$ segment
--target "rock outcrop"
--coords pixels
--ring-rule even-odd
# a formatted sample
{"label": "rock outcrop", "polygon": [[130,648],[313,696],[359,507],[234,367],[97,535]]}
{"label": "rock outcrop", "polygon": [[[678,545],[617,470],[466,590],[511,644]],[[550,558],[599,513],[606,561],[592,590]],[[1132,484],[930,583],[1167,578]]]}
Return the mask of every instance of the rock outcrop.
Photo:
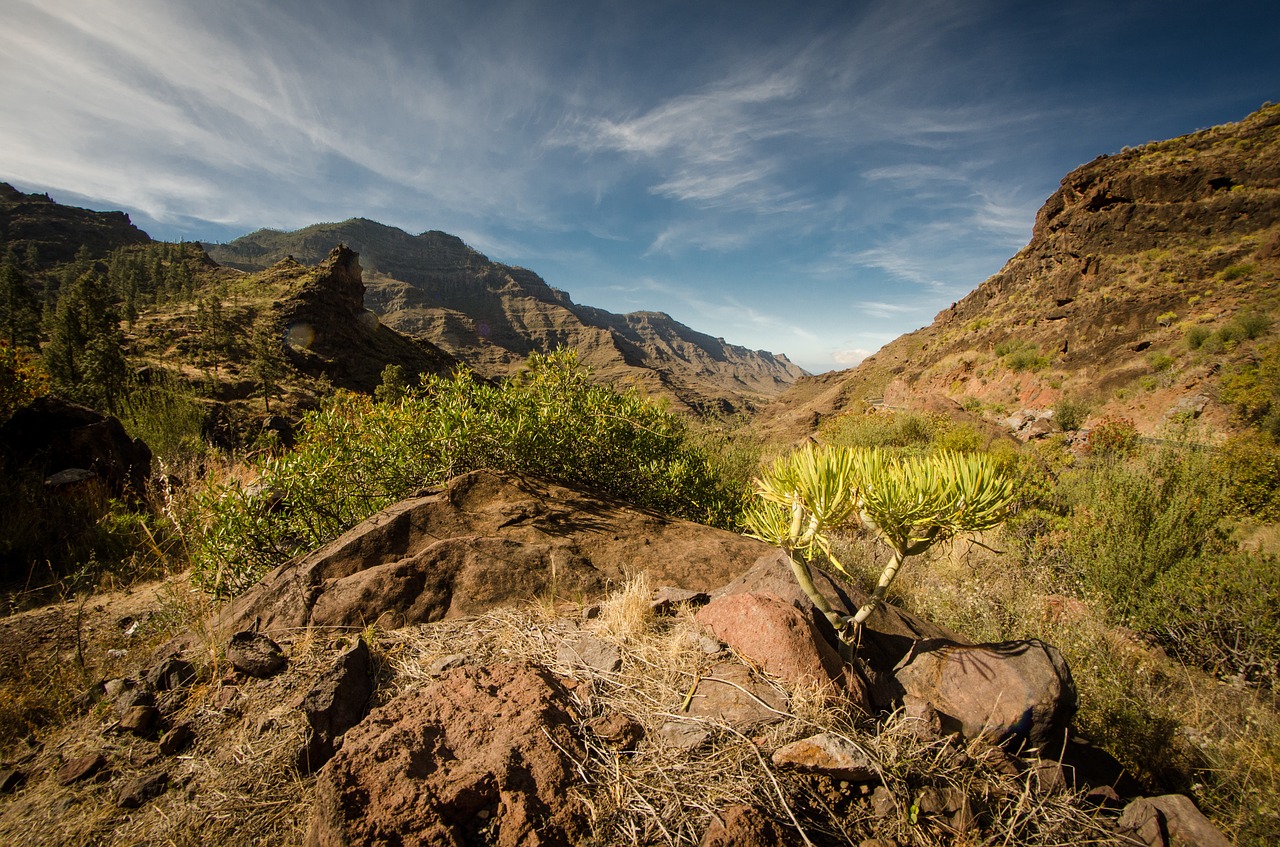
{"label": "rock outcrop", "polygon": [[[1241,121],[1099,157],[1069,173],[1037,214],[1031,241],[996,274],[938,315],[929,326],[897,338],[852,370],[804,378],[765,411],[760,427],[804,436],[822,419],[846,411],[862,411],[874,402],[919,409],[958,401],[1010,408],[1046,408],[1065,396],[1089,398],[1097,415],[1118,414],[1134,418],[1145,433],[1154,429],[1187,398],[1214,397],[1219,368],[1248,358],[1251,345],[1242,342],[1213,356],[1195,356],[1183,339],[1190,326],[1214,332],[1239,315],[1273,310],[1280,277],[1280,105],[1268,105]],[[1218,402],[1203,402],[1196,407],[1217,425],[1230,425],[1228,410]]]}
{"label": "rock outcrop", "polygon": [[483,843],[513,847],[526,844],[569,845],[580,843],[587,832],[587,807],[571,790],[579,781],[573,764],[586,755],[572,729],[571,706],[563,687],[542,668],[513,664],[485,668],[465,667],[449,672],[422,690],[406,693],[377,709],[347,735],[343,748],[319,773],[307,847],[412,843],[448,845]]}
{"label": "rock outcrop", "polygon": [[39,258],[38,268],[42,270],[63,263],[72,261],[81,247],[86,247],[93,258],[101,258],[119,246],[150,243],[150,237],[132,224],[127,214],[119,211],[101,212],[60,204],[44,194],[26,194],[5,183],[0,183],[0,251],[12,244],[19,257],[25,258],[33,247]]}
{"label": "rock outcrop", "polygon": [[303,559],[278,568],[253,589],[235,600],[217,620],[216,631],[229,633],[258,624],[264,634],[312,626],[359,629],[374,622],[393,627],[479,613],[495,606],[549,596],[598,596],[633,572],[645,570],[654,581],[704,590],[723,584],[764,558],[777,558],[778,550],[736,534],[670,518],[527,477],[478,470],[384,510]]}

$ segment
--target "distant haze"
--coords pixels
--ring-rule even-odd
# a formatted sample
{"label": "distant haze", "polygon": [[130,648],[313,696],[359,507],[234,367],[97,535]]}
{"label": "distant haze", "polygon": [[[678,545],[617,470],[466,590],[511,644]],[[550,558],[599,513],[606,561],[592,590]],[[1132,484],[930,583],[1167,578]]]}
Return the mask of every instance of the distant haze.
{"label": "distant haze", "polygon": [[1273,2],[923,2],[699,3],[441,0],[425,3],[230,0],[212,5],[188,0],[0,0],[0,179],[65,203],[125,211],[157,239],[225,241],[261,227],[286,229],[362,216],[414,232],[449,231],[497,261],[528,267],[579,302],[620,313],[653,309],[734,344],[786,354],[809,371],[848,367],[901,333],[920,327],[995,271],[1028,240],[1035,211],[1071,168],[1104,153],[1240,118],[1280,92],[1280,13]]}

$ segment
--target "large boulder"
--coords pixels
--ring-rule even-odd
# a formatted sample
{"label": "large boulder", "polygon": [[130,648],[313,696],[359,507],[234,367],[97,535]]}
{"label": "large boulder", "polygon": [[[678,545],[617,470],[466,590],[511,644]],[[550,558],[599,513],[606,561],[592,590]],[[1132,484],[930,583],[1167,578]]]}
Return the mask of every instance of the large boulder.
{"label": "large boulder", "polygon": [[1193,801],[1183,795],[1174,794],[1138,799],[1126,806],[1117,823],[1117,827],[1133,844],[1145,847],[1229,847],[1231,841],[1197,809]]}
{"label": "large boulder", "polygon": [[292,631],[310,626],[360,628],[373,623],[393,627],[481,613],[496,606],[553,595],[577,598],[599,596],[641,570],[658,583],[706,591],[725,583],[764,560],[782,556],[777,549],[737,534],[671,518],[530,477],[479,470],[389,507],[303,559],[281,566],[236,600],[215,620],[215,632],[230,632],[255,627],[264,633]]}
{"label": "large boulder", "polygon": [[307,846],[312,847],[387,844],[423,844],[566,845],[583,843],[588,832],[588,808],[569,790],[580,782],[574,765],[587,755],[573,730],[568,694],[547,670],[526,664],[505,664],[487,668],[467,666],[450,671],[423,689],[403,694],[375,711],[347,733],[342,748],[319,772]]}
{"label": "large boulder", "polygon": [[997,743],[1047,747],[1045,755],[1051,755],[1065,744],[1065,730],[1077,707],[1076,691],[1070,671],[1056,648],[1036,640],[974,645],[938,639],[921,642],[895,672],[895,678],[906,694],[932,704],[941,717],[944,731],[957,731],[967,739],[984,736]]}
{"label": "large boulder", "polygon": [[152,455],[147,445],[139,439],[131,439],[118,419],[48,394],[16,410],[0,428],[0,452],[6,455],[11,469],[30,468],[50,477],[69,470],[88,472],[100,479],[116,495],[142,495],[150,475]]}

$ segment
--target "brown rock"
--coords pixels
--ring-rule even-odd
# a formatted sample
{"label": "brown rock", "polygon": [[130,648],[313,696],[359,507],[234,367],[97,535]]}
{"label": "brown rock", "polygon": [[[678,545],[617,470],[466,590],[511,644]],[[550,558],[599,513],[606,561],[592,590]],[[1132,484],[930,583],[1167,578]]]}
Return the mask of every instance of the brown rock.
{"label": "brown rock", "polygon": [[677,608],[682,604],[686,604],[692,607],[702,606],[711,600],[708,592],[665,586],[658,589],[654,594],[652,601],[652,607],[656,615],[667,615],[674,614]]}
{"label": "brown rock", "polygon": [[57,779],[60,784],[65,786],[92,778],[102,772],[107,762],[106,758],[100,753],[90,753],[67,761],[59,769],[57,773]]}
{"label": "brown rock", "polygon": [[162,736],[158,745],[159,752],[166,756],[173,756],[186,747],[191,741],[194,735],[193,726],[188,722],[184,721],[176,725]]}
{"label": "brown rock", "polygon": [[586,755],[572,731],[569,696],[547,671],[527,664],[507,664],[490,667],[464,667],[449,672],[420,690],[405,693],[374,711],[346,735],[343,746],[320,772],[307,844],[313,847],[354,844],[409,843],[452,845],[481,842],[498,845],[565,845],[581,843],[587,832],[587,807],[569,791],[579,780],[573,763]]}
{"label": "brown rock", "polygon": [[564,639],[557,650],[557,661],[572,668],[584,669],[604,674],[615,673],[621,669],[622,661],[620,648],[613,643],[587,633],[579,633]]}
{"label": "brown rock", "polygon": [[[777,549],[740,535],[658,515],[531,478],[479,470],[454,479],[445,486],[391,506],[300,561],[280,567],[230,605],[214,622],[219,632],[249,629],[258,620],[263,633],[293,631],[312,626],[361,628],[385,614],[405,625],[476,614],[499,605],[528,600],[552,590],[588,597],[600,595],[639,569],[656,582],[707,591],[752,567],[759,559],[779,556]],[[171,650],[195,638],[191,636],[166,648]]]}
{"label": "brown rock", "polygon": [[264,634],[256,631],[242,630],[233,635],[226,649],[226,658],[237,670],[250,676],[261,678],[269,677],[285,668],[287,660],[280,645]]}
{"label": "brown rock", "polygon": [[752,806],[736,805],[724,810],[714,818],[704,834],[699,847],[792,847],[800,842],[790,831],[773,820],[760,810]]}
{"label": "brown rock", "polygon": [[821,733],[783,746],[773,753],[772,760],[775,766],[822,774],[840,780],[859,783],[879,781],[880,771],[877,762],[864,750],[845,737],[832,733]]}
{"label": "brown rock", "polygon": [[372,658],[367,644],[362,637],[340,655],[303,698],[301,706],[313,733],[300,754],[299,765],[303,773],[310,773],[320,768],[333,755],[338,738],[360,722],[367,712],[373,692]]}
{"label": "brown rock", "polygon": [[148,801],[164,793],[168,786],[169,775],[165,772],[161,771],[155,773],[143,775],[125,782],[117,792],[117,805],[123,808],[138,808]]}
{"label": "brown rock", "polygon": [[133,706],[126,710],[120,719],[117,726],[119,730],[142,736],[150,735],[157,725],[160,718],[160,711],[155,706]]}
{"label": "brown rock", "polygon": [[644,727],[629,716],[616,712],[611,712],[595,718],[587,723],[588,729],[597,737],[611,746],[624,751],[634,750],[644,738]]}
{"label": "brown rock", "polygon": [[158,691],[166,691],[180,688],[195,680],[196,676],[195,668],[184,659],[178,656],[171,656],[158,663],[145,673],[145,679],[148,685]]}
{"label": "brown rock", "polygon": [[1039,641],[1021,641],[979,645],[964,645],[938,639],[920,643],[908,661],[894,673],[905,693],[932,703],[941,717],[945,731],[959,731],[965,738],[987,737],[999,743],[1061,746],[1065,729],[1076,708],[1076,691],[1068,667],[1056,649]]}
{"label": "brown rock", "polygon": [[792,686],[817,686],[834,690],[843,688],[844,664],[837,652],[818,632],[811,619],[793,605],[771,595],[756,593],[738,593],[719,596],[701,609],[695,617],[699,622],[742,656]]}
{"label": "brown rock", "polygon": [[694,716],[721,721],[740,729],[779,721],[786,708],[785,699],[772,687],[753,678],[748,668],[734,661],[715,665],[698,683],[687,712]]}
{"label": "brown rock", "polygon": [[0,769],[0,794],[6,794],[15,792],[22,784],[26,779],[25,774],[13,768]]}
{"label": "brown rock", "polygon": [[1196,807],[1190,799],[1182,795],[1173,794],[1135,800],[1124,808],[1117,825],[1120,830],[1130,834],[1138,843],[1152,847],[1228,847],[1231,843]]}

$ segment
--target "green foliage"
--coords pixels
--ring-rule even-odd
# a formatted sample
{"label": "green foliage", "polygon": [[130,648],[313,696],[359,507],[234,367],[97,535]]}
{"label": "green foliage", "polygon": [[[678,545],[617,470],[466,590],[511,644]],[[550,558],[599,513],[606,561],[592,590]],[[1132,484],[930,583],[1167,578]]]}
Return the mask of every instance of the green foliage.
{"label": "green foliage", "polygon": [[1229,266],[1218,274],[1219,278],[1224,281],[1232,281],[1251,276],[1257,271],[1257,265],[1250,263],[1238,263]]}
{"label": "green foliage", "polygon": [[[757,501],[746,511],[745,521],[753,536],[783,548],[790,558],[797,581],[846,641],[853,638],[853,627],[862,623],[880,603],[905,559],[959,534],[977,532],[994,527],[1007,517],[1014,497],[1011,483],[986,456],[942,451],[925,455],[893,453],[875,448],[823,448],[810,445],[777,459],[756,482]],[[847,575],[848,571],[832,554],[830,533],[854,522],[869,531],[893,553],[869,602],[848,619],[836,614],[812,581],[808,563],[821,556]]]}
{"label": "green foliage", "polygon": [[281,329],[270,320],[262,319],[255,323],[249,342],[250,370],[261,389],[265,412],[270,415],[270,399],[279,394],[279,380],[286,370]]}
{"label": "green foliage", "polygon": [[1231,677],[1274,688],[1280,681],[1280,612],[1275,599],[1280,596],[1280,561],[1274,556],[1248,551],[1184,557],[1159,576],[1134,618],[1134,624],[1158,637],[1166,650],[1187,664],[1197,666],[1221,678]]}
{"label": "green foliage", "polygon": [[963,452],[973,452],[981,448],[984,438],[971,424],[956,421],[945,415],[895,411],[878,411],[870,414],[854,413],[842,415],[824,422],[820,434],[823,442],[834,447],[862,447],[903,448],[919,452],[937,449],[948,449]]}
{"label": "green foliage", "polygon": [[15,349],[21,347],[34,348],[38,347],[41,312],[39,301],[26,282],[14,250],[11,244],[7,249],[0,270],[0,341]]}
{"label": "green foliage", "polygon": [[1176,312],[1172,311],[1167,311],[1157,316],[1156,320],[1159,325],[1166,327],[1171,326],[1178,316]]}
{"label": "green foliage", "polygon": [[1196,350],[1200,349],[1212,334],[1212,330],[1202,325],[1194,325],[1187,328],[1185,335],[1185,339],[1188,349],[1192,350]]}
{"label": "green foliage", "polygon": [[1064,551],[1070,569],[1103,598],[1115,621],[1125,625],[1140,624],[1153,596],[1155,584],[1167,573],[1201,556],[1225,551],[1227,538],[1221,523],[1227,508],[1227,496],[1219,476],[1212,474],[1208,457],[1196,452],[1173,447],[1129,458],[1112,450],[1091,466],[1063,477],[1064,493],[1071,508],[1071,520]]}
{"label": "green foliage", "polygon": [[15,409],[49,392],[49,380],[40,360],[34,353],[26,350],[12,348],[5,341],[0,341],[0,423],[6,420]]}
{"label": "green foliage", "polygon": [[1275,437],[1280,437],[1280,341],[1274,341],[1258,350],[1255,358],[1236,367],[1221,378],[1222,399],[1234,406],[1238,418],[1246,424],[1258,426]]}
{"label": "green foliage", "polygon": [[118,416],[130,435],[143,439],[158,460],[171,467],[185,464],[203,455],[207,449],[203,433],[207,410],[194,392],[180,379],[161,369],[155,369],[145,382],[135,381],[129,387],[119,405]]}
{"label": "green foliage", "polygon": [[1075,431],[1081,428],[1086,421],[1091,410],[1091,404],[1084,400],[1078,398],[1062,397],[1054,409],[1054,420],[1063,431]]}
{"label": "green foliage", "polygon": [[1087,449],[1093,455],[1099,457],[1120,457],[1130,455],[1137,447],[1139,438],[1135,424],[1131,419],[1119,416],[1107,415],[1093,427],[1088,436]]}
{"label": "green foliage", "polygon": [[48,342],[43,349],[45,364],[55,390],[60,394],[96,407],[113,410],[124,386],[127,368],[122,350],[123,336],[119,327],[119,319],[104,279],[91,268],[76,276],[62,290],[47,327]]}
{"label": "green foliage", "polygon": [[408,387],[408,383],[403,366],[396,364],[387,364],[383,370],[381,376],[381,384],[375,389],[374,396],[377,401],[387,403],[399,402],[406,394]]}
{"label": "green foliage", "polygon": [[1251,517],[1266,522],[1280,522],[1280,447],[1265,436],[1246,434],[1230,439],[1212,456],[1213,473],[1222,477],[1234,515]]}
{"label": "green foliage", "polygon": [[1020,339],[1007,339],[996,344],[994,348],[995,354],[1003,359],[1006,366],[1014,371],[1035,371],[1042,370],[1048,367],[1050,363],[1049,357],[1041,353],[1037,345],[1032,342]]}
{"label": "green foliage", "polygon": [[527,369],[499,386],[478,381],[461,370],[450,378],[430,377],[395,404],[340,392],[304,419],[294,452],[257,459],[258,484],[251,489],[234,482],[208,488],[198,499],[197,510],[204,526],[194,543],[194,578],[203,589],[222,596],[239,593],[288,557],[324,543],[370,515],[422,488],[481,467],[525,473],[576,486],[680,517],[726,527],[735,524],[745,493],[719,478],[707,454],[694,443],[682,419],[634,393],[624,393],[593,383],[570,350],[531,357]]}

